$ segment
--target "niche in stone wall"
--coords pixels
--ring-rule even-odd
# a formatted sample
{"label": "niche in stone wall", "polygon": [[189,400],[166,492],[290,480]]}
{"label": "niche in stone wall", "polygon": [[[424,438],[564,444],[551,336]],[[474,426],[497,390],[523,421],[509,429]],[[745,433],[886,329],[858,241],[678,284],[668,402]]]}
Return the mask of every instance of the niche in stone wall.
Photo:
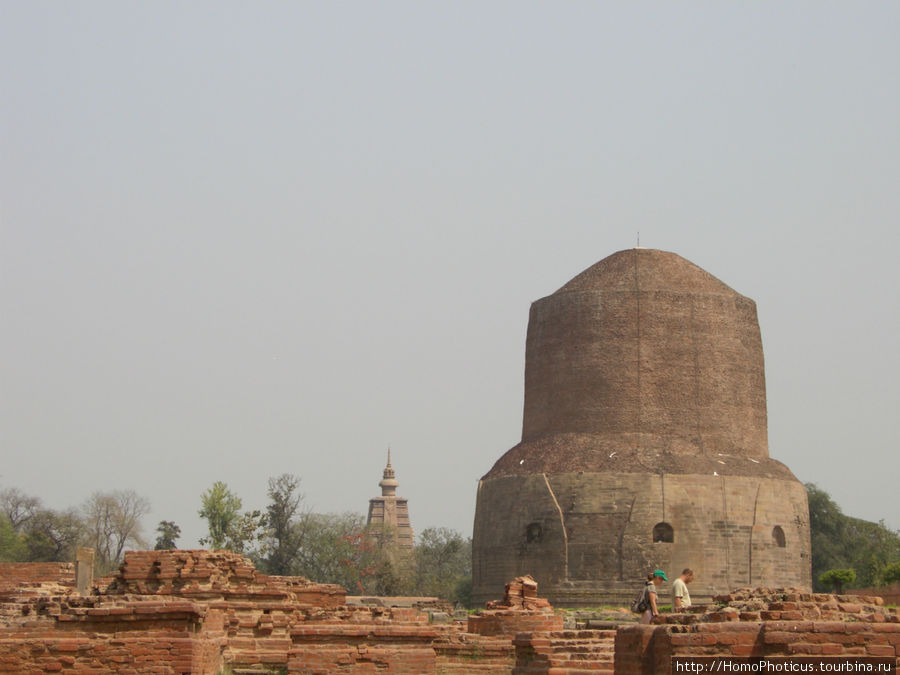
{"label": "niche in stone wall", "polygon": [[652,536],[653,543],[674,543],[674,530],[671,525],[665,522],[661,522],[654,525]]}
{"label": "niche in stone wall", "polygon": [[772,531],[772,537],[774,545],[780,548],[786,548],[786,543],[785,534],[781,526],[776,525]]}
{"label": "niche in stone wall", "polygon": [[539,543],[542,539],[542,528],[540,524],[541,523],[533,522],[526,526],[525,535],[526,543]]}

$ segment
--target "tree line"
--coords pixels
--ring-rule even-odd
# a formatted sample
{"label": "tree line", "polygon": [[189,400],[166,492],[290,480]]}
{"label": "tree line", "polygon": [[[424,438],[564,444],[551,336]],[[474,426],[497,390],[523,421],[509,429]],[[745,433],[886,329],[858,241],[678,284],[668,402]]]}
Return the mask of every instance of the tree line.
{"label": "tree line", "polygon": [[[220,481],[201,493],[199,514],[207,523],[207,532],[199,544],[214,549],[228,549],[248,556],[260,570],[268,574],[302,576],[316,582],[340,584],[352,594],[436,596],[468,606],[471,595],[471,540],[448,528],[429,528],[420,533],[412,552],[383,544],[393,540],[390,532],[369,530],[362,515],[354,513],[315,513],[305,507],[298,476],[284,474],[268,479],[267,504],[264,510],[244,511],[241,498]],[[141,520],[151,509],[148,501],[131,490],[95,492],[80,506],[57,511],[44,506],[40,499],[14,488],[0,489],[0,561],[72,561],[79,545],[94,548],[97,574],[107,574],[115,569],[127,548],[146,549],[152,544],[142,535]],[[884,525],[846,516],[826,492],[811,483],[805,485],[809,500],[813,588],[819,592],[886,585],[900,580],[900,534]],[[153,546],[158,549],[176,548],[181,530],[174,521],[161,521],[156,529],[157,536]]]}
{"label": "tree line", "polygon": [[149,502],[133,491],[121,491],[95,492],[79,507],[57,510],[44,507],[40,499],[26,494],[15,488],[0,490],[0,561],[73,561],[78,546],[92,547],[95,551],[95,565],[101,574],[111,571],[119,563],[126,548],[146,548],[146,543],[141,534],[141,520],[150,510]]}
{"label": "tree line", "polygon": [[471,595],[471,539],[449,528],[429,528],[420,533],[412,551],[395,545],[393,533],[381,527],[376,531],[366,525],[364,516],[354,513],[315,513],[305,507],[299,477],[288,473],[268,479],[268,504],[263,511],[242,511],[242,500],[222,482],[216,482],[202,494],[199,515],[208,523],[208,533],[200,542],[205,546],[232,550],[248,556],[259,569],[269,574],[302,576],[317,582],[336,583],[355,594],[435,596],[468,606]]}
{"label": "tree line", "polygon": [[900,581],[900,533],[891,530],[885,526],[883,520],[876,523],[847,516],[826,492],[812,483],[806,483],[809,506],[811,539],[813,589],[819,593],[835,590],[839,593],[852,588],[867,588],[887,585]]}
{"label": "tree line", "polygon": [[[207,524],[207,534],[198,542],[206,548],[231,550],[249,557],[261,572],[276,575],[302,576],[316,582],[340,584],[352,594],[434,596],[468,606],[471,594],[471,540],[448,528],[430,528],[421,532],[412,551],[392,545],[392,533],[383,529],[372,531],[360,513],[314,513],[305,506],[299,477],[286,473],[268,480],[268,503],[263,510],[243,511],[243,500],[223,482],[216,482],[200,495],[199,515]],[[150,510],[150,503],[133,491],[96,492],[80,506],[58,511],[45,507],[39,499],[14,488],[0,489],[0,561],[72,561],[77,547],[87,546],[95,549],[95,569],[98,576],[110,573],[121,563],[125,549],[148,549],[152,544],[142,535],[141,520]],[[161,521],[156,528],[155,549],[176,549],[181,529],[174,521]]]}

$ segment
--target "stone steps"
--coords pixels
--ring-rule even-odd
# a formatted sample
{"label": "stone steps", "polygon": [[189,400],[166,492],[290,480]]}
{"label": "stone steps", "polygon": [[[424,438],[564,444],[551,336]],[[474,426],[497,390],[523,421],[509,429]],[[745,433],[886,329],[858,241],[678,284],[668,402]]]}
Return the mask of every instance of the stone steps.
{"label": "stone steps", "polygon": [[614,654],[612,650],[590,650],[568,651],[554,650],[550,656],[550,660],[554,662],[559,661],[568,661],[584,663],[585,661],[611,663],[614,658]]}
{"label": "stone steps", "polygon": [[591,645],[587,646],[564,648],[553,648],[550,653],[555,656],[563,656],[567,655],[573,658],[587,658],[600,657],[613,654],[613,648],[604,646]]}
{"label": "stone steps", "polygon": [[517,661],[513,673],[517,675],[533,675],[555,673],[570,675],[581,675],[614,672],[614,658],[615,630],[578,630],[576,631],[553,631],[540,633],[520,634],[515,641],[517,649]]}
{"label": "stone steps", "polygon": [[513,671],[513,675],[547,675],[550,671],[555,675],[560,675],[564,671],[565,675],[614,675],[614,668],[612,664],[604,667],[593,665],[584,668],[585,664],[569,665],[553,664],[551,667],[544,664],[534,664],[524,668],[517,665]]}

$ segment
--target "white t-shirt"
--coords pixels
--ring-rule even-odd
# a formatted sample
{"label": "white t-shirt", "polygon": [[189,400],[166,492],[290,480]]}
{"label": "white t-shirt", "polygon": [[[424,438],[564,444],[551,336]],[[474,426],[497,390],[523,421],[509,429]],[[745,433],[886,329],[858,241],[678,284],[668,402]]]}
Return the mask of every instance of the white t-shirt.
{"label": "white t-shirt", "polygon": [[679,577],[673,582],[673,598],[682,598],[682,607],[686,608],[691,606],[690,594],[684,581]]}

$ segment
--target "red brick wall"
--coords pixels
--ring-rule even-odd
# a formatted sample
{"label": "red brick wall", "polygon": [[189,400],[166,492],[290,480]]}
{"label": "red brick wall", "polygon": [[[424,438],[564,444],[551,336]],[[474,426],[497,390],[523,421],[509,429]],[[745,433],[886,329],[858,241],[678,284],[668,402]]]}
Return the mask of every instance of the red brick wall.
{"label": "red brick wall", "polygon": [[889,586],[864,588],[865,589],[853,589],[847,592],[862,596],[877,596],[882,598],[887,605],[895,605],[900,606],[900,582]]}
{"label": "red brick wall", "polygon": [[189,550],[165,551],[127,551],[118,576],[108,589],[110,594],[174,595],[191,598],[214,599],[240,599],[248,601],[290,601],[325,608],[334,608],[345,604],[346,592],[342,587],[331,584],[316,584],[302,578],[265,575],[257,571],[249,559],[229,551]]}
{"label": "red brick wall", "polygon": [[[616,634],[615,641],[615,675],[636,675],[644,673],[654,673],[655,655],[657,644],[662,642],[664,638],[657,638],[657,628],[652,626],[634,626],[627,629],[619,629]],[[661,636],[663,631],[659,631]]]}
{"label": "red brick wall", "polygon": [[512,675],[582,675],[586,672],[595,673],[599,675],[613,673],[615,630],[571,630],[536,633],[518,633],[513,640],[516,650],[516,663]]}
{"label": "red brick wall", "polygon": [[494,675],[501,673],[510,673],[515,663],[515,648],[508,636],[491,637],[448,632],[433,640],[432,645],[436,654],[436,672],[442,675],[471,675],[475,673],[484,673]]}
{"label": "red brick wall", "polygon": [[75,581],[75,572],[74,563],[65,562],[13,563],[5,562],[0,564],[0,589],[14,587],[23,583],[57,582],[61,584],[74,587]]}
{"label": "red brick wall", "polygon": [[58,639],[49,639],[39,636],[12,640],[0,639],[0,671],[15,672],[54,672],[66,669],[88,669],[92,672],[116,672],[126,669],[134,669],[138,672],[149,672],[152,666],[158,673],[216,673],[217,667],[204,658],[202,646],[194,637],[177,637],[172,635],[136,637],[97,636],[86,634],[79,634]]}
{"label": "red brick wall", "polygon": [[556,631],[563,629],[563,616],[550,613],[503,611],[486,611],[479,615],[473,615],[468,618],[468,632],[483,635],[505,635],[511,638],[519,632]]}
{"label": "red brick wall", "polygon": [[171,674],[194,673],[201,675],[212,675],[221,669],[224,634],[213,629],[218,625],[214,617],[208,626],[204,626],[202,609],[180,602],[176,608],[162,603],[135,603],[129,607],[105,607],[77,608],[83,611],[59,615],[54,623],[52,616],[39,616],[21,625],[0,628],[0,672],[54,672],[66,669],[83,669],[87,672],[117,672],[125,670]]}
{"label": "red brick wall", "polygon": [[[5,565],[5,588],[0,596],[0,672],[116,672],[213,675],[228,667],[236,671],[262,672],[285,668],[298,673],[328,673],[342,671],[361,673],[468,675],[472,673],[510,673],[515,661],[511,637],[495,637],[466,634],[461,623],[430,624],[427,613],[411,607],[354,607],[345,605],[345,590],[337,586],[315,584],[298,577],[277,577],[260,574],[247,559],[226,551],[129,551],[119,573],[108,583],[100,584],[90,596],[75,593],[73,565]],[[519,610],[516,617],[527,622],[533,614],[543,621],[558,619],[552,614]],[[34,582],[56,581],[67,576],[70,586]]]}
{"label": "red brick wall", "polygon": [[616,654],[615,673],[619,675],[669,673],[673,656],[719,656],[742,657],[791,656],[860,656],[897,658],[900,654],[900,623],[831,621],[827,622],[793,621],[709,623],[684,626],[636,626],[620,629],[616,637]]}

